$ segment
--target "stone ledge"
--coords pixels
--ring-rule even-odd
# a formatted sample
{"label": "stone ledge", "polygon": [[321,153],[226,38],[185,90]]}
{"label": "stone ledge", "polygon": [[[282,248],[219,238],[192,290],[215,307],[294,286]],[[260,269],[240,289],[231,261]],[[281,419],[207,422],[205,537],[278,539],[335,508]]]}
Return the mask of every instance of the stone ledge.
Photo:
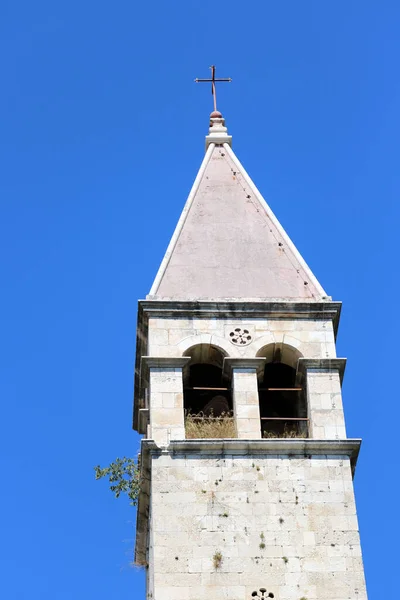
{"label": "stone ledge", "polygon": [[357,459],[361,444],[361,439],[332,440],[271,438],[271,439],[250,440],[230,439],[215,439],[183,440],[171,441],[168,447],[164,449],[159,449],[152,440],[143,440],[142,444],[147,447],[150,452],[165,451],[172,453],[194,453],[221,454],[263,454],[267,455],[274,454],[303,455],[347,455],[353,460]]}
{"label": "stone ledge", "polygon": [[280,299],[269,299],[263,300],[251,298],[245,299],[237,299],[217,300],[209,299],[188,301],[172,300],[165,299],[159,300],[148,298],[144,300],[138,302],[139,325],[142,317],[188,318],[211,318],[215,317],[222,318],[241,318],[290,317],[332,320],[336,335],[341,309],[341,303],[330,301],[315,302],[293,301],[287,301]]}
{"label": "stone ledge", "polygon": [[183,368],[192,359],[189,357],[161,357],[141,356],[141,364],[140,368],[141,372],[141,378],[147,380],[149,371],[151,368],[164,369],[174,369]]}
{"label": "stone ledge", "polygon": [[297,371],[303,375],[305,375],[308,369],[331,371],[338,370],[339,374],[341,385],[343,380],[346,364],[347,358],[299,358]]}
{"label": "stone ledge", "polygon": [[148,432],[147,431],[147,427],[150,422],[150,412],[149,408],[143,408],[139,410],[139,432],[144,433]]}
{"label": "stone ledge", "polygon": [[225,357],[223,363],[223,372],[226,377],[231,378],[233,369],[255,369],[258,375],[260,375],[263,369],[266,359],[257,357],[248,357],[250,358],[241,357],[237,358]]}

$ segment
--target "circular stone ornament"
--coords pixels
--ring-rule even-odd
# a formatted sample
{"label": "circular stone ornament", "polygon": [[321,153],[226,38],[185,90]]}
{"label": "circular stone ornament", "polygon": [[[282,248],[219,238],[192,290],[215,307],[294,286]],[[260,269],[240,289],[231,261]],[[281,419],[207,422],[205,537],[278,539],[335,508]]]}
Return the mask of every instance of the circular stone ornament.
{"label": "circular stone ornament", "polygon": [[252,340],[252,336],[250,334],[249,330],[240,328],[235,328],[234,330],[230,332],[229,336],[232,343],[236,345],[240,345],[241,346],[250,344]]}

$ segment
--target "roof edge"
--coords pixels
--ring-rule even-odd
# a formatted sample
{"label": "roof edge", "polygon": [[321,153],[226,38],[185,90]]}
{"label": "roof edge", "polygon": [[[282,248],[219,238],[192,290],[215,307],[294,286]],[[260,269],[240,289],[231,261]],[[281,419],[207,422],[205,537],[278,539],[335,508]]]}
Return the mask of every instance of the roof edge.
{"label": "roof edge", "polygon": [[315,287],[320,293],[321,299],[329,297],[310,268],[298,250],[288,234],[281,224],[269,205],[267,203],[263,196],[254,183],[252,179],[232,149],[229,144],[224,143],[223,146],[232,161],[236,162],[243,177],[253,192],[258,201],[277,229],[282,237],[287,240],[288,246],[296,259],[298,260],[301,266],[312,282]]}
{"label": "roof edge", "polygon": [[208,147],[196,177],[177,224],[158,271],[151,288],[149,295],[156,295],[161,282],[165,273],[174,250],[180,235],[197,192],[201,182],[215,145],[215,143],[210,143]]}

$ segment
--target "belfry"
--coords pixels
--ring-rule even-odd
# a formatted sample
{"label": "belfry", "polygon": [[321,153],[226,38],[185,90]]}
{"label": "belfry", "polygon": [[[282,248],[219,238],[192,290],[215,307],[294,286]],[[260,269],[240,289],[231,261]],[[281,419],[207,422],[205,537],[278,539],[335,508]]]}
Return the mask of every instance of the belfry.
{"label": "belfry", "polygon": [[141,444],[141,489],[138,506],[135,563],[147,568],[147,600],[250,600],[256,598],[283,600],[367,600],[352,480],[361,442],[346,437],[341,388],[346,359],[336,357],[335,342],[341,306],[326,294],[234,154],[223,115],[216,110],[211,113],[205,156],[147,299],[139,301],[135,378],[134,427],[143,437]]}

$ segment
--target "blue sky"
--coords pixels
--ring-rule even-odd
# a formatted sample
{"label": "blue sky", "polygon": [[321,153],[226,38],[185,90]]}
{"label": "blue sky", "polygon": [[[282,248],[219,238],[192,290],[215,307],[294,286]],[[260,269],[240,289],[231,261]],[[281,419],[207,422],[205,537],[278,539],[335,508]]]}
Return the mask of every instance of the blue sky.
{"label": "blue sky", "polygon": [[398,359],[397,273],[400,176],[398,166],[400,127],[399,112],[400,4],[393,0],[277,1],[115,2],[95,1],[3,0],[0,9],[1,94],[0,177],[1,313],[1,468],[3,479],[0,507],[2,596],[10,600],[46,600],[144,598],[143,572],[131,568],[135,512],[123,499],[114,500],[104,483],[93,480],[93,465],[138,452],[138,437],[131,429],[132,386],[137,300],[148,292],[203,155],[211,102],[209,88],[193,84],[194,77],[206,77],[209,64],[216,63],[219,75],[233,77],[233,84],[220,86],[219,105],[226,118],[235,151],[328,293],[344,303],[337,354],[349,357],[343,391],[349,436],[364,437],[355,483],[367,580],[371,600],[398,597],[399,484],[397,458],[398,388],[394,373]]}

